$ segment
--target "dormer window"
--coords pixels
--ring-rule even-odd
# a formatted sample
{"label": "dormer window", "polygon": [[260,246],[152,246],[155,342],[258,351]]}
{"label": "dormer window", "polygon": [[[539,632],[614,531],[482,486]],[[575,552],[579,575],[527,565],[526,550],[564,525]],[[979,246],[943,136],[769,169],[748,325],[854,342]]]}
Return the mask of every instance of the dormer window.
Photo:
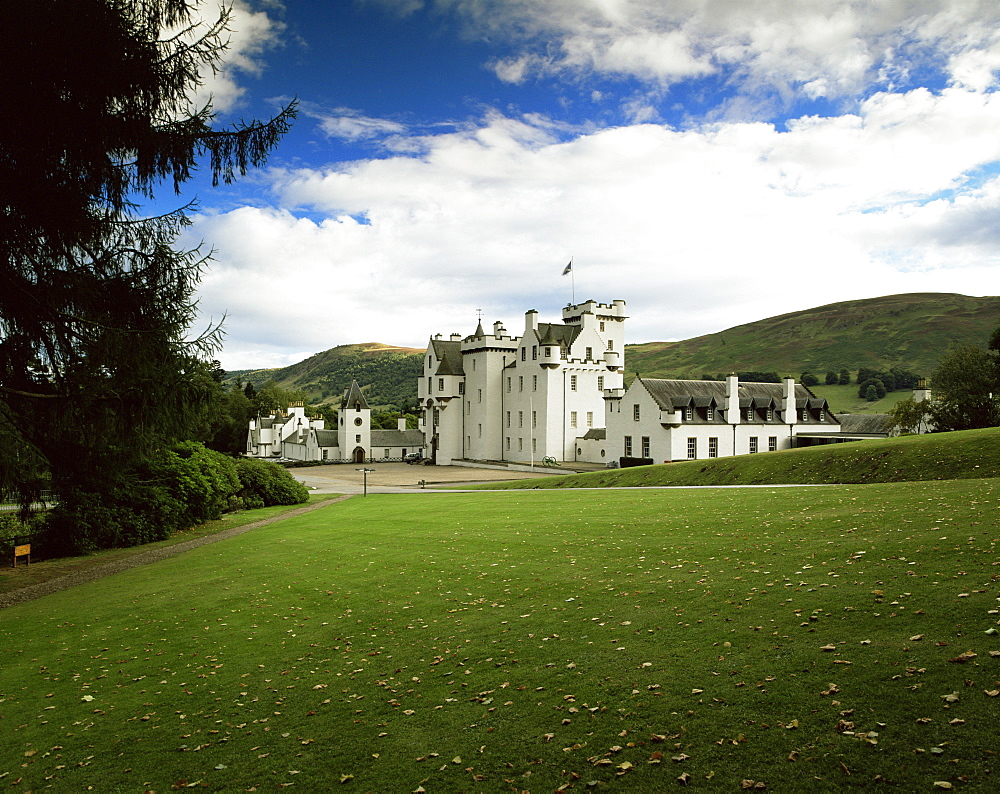
{"label": "dormer window", "polygon": [[766,420],[769,421],[773,421],[774,416],[774,412],[772,408],[768,408],[766,412]]}
{"label": "dormer window", "polygon": [[755,413],[753,408],[746,409],[745,418],[746,421],[754,421],[755,417]]}
{"label": "dormer window", "polygon": [[691,405],[684,408],[684,421],[692,421],[694,418],[694,409]]}
{"label": "dormer window", "polygon": [[709,421],[714,421],[715,417],[715,410],[713,406],[709,406],[706,411],[706,419]]}

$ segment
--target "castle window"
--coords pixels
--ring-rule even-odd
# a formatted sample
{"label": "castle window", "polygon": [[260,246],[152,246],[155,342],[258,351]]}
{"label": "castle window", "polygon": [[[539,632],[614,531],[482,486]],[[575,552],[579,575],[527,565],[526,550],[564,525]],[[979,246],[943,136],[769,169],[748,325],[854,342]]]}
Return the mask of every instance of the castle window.
{"label": "castle window", "polygon": [[593,427],[593,411],[588,411],[586,415],[586,423],[587,427]]}
{"label": "castle window", "polygon": [[478,389],[477,392],[477,402],[480,403],[482,402],[482,389]]}
{"label": "castle window", "polygon": [[538,377],[537,375],[533,375],[532,386],[532,390],[537,392]]}
{"label": "castle window", "polygon": [[573,410],[570,414],[570,428],[577,428],[577,412]]}
{"label": "castle window", "polygon": [[684,408],[684,421],[692,421],[694,418],[694,409],[691,405]]}
{"label": "castle window", "polygon": [[482,424],[478,424],[477,427],[477,437],[481,439],[482,437]]}
{"label": "castle window", "polygon": [[522,361],[526,361],[527,349],[526,347],[522,347],[521,350],[521,359]]}
{"label": "castle window", "polygon": [[586,347],[585,351],[585,360],[589,361],[593,359],[593,351],[592,347]]}
{"label": "castle window", "polygon": [[604,389],[604,376],[598,376],[597,381],[597,387],[599,391],[603,391]]}
{"label": "castle window", "polygon": [[465,383],[461,381],[458,385],[458,391],[459,395],[464,395],[465,393]]}
{"label": "castle window", "polygon": [[643,458],[650,458],[650,437],[641,437],[641,449]]}
{"label": "castle window", "polygon": [[524,384],[523,385],[524,378],[523,376],[519,376],[519,391],[523,392],[523,388]]}
{"label": "castle window", "polygon": [[506,426],[509,428],[511,425],[511,412],[507,410],[506,415]]}
{"label": "castle window", "polygon": [[512,388],[512,380],[510,376],[508,376],[507,379],[507,392],[510,393]]}
{"label": "castle window", "polygon": [[709,458],[718,458],[718,437],[710,437],[708,440],[708,454]]}
{"label": "castle window", "polygon": [[438,381],[438,390],[443,392],[445,387],[445,383],[444,378],[439,378]]}
{"label": "castle window", "polygon": [[536,428],[537,426],[537,411],[532,411],[531,414],[532,424],[532,428]]}
{"label": "castle window", "polygon": [[577,375],[570,375],[570,391],[577,391],[578,377]]}
{"label": "castle window", "polygon": [[604,333],[605,329],[605,323],[604,321],[600,321],[599,326],[599,331]]}
{"label": "castle window", "polygon": [[706,411],[706,419],[709,421],[714,421],[715,417],[715,410],[713,406],[709,406]]}
{"label": "castle window", "polygon": [[632,457],[632,436],[624,436],[624,457]]}
{"label": "castle window", "polygon": [[613,340],[609,340],[608,342],[607,349],[610,351],[614,350],[613,349]]}
{"label": "castle window", "polygon": [[755,413],[753,408],[749,408],[746,410],[745,417],[746,421],[755,421]]}
{"label": "castle window", "polygon": [[773,421],[774,416],[774,412],[772,408],[769,407],[766,412],[766,420],[769,421]]}
{"label": "castle window", "polygon": [[688,437],[687,440],[687,459],[697,459],[697,437]]}
{"label": "castle window", "polygon": [[749,437],[749,453],[754,454],[758,452],[758,437]]}
{"label": "castle window", "polygon": [[518,411],[518,425],[519,427],[523,427],[523,411]]}
{"label": "castle window", "polygon": [[768,451],[773,452],[777,450],[777,436],[770,436],[768,440]]}
{"label": "castle window", "polygon": [[633,421],[640,421],[640,405],[636,403],[633,407]]}
{"label": "castle window", "polygon": [[537,346],[532,346],[532,360],[537,360]]}
{"label": "castle window", "polygon": [[545,350],[545,356],[550,358],[551,354],[551,347],[546,347]]}

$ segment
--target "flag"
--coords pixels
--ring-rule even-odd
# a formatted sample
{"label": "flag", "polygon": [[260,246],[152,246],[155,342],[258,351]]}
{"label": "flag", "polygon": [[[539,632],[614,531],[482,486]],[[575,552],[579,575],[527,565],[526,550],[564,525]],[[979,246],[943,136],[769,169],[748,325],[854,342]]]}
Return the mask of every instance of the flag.
{"label": "flag", "polygon": [[570,273],[571,273],[572,269],[572,263],[573,265],[572,258],[567,265],[565,267],[562,273],[562,275],[566,275]]}

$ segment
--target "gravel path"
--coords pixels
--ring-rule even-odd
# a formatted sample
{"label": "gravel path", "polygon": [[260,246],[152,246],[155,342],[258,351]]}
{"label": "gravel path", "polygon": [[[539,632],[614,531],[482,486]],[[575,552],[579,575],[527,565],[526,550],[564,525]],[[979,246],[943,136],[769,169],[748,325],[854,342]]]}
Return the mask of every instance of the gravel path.
{"label": "gravel path", "polygon": [[351,498],[347,495],[298,508],[277,516],[170,546],[154,549],[101,565],[89,566],[78,571],[49,581],[0,594],[0,610],[84,583],[92,581],[140,566],[146,565],[184,553],[194,548],[224,540],[246,532]]}

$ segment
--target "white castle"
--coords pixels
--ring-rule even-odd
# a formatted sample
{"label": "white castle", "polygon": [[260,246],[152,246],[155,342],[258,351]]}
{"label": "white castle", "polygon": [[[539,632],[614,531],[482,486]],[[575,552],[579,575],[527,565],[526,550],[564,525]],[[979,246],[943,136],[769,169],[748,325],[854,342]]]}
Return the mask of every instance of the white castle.
{"label": "white castle", "polygon": [[605,393],[621,389],[624,341],[625,302],[619,300],[605,305],[592,301],[563,308],[563,324],[539,323],[537,310],[526,311],[523,335],[510,335],[500,322],[494,323],[492,333],[487,334],[480,323],[473,335],[463,338],[456,333],[445,339],[439,334],[430,339],[418,391],[428,454],[441,466],[462,460],[529,461],[550,458],[560,461],[581,459],[576,453],[578,437],[605,426]]}

